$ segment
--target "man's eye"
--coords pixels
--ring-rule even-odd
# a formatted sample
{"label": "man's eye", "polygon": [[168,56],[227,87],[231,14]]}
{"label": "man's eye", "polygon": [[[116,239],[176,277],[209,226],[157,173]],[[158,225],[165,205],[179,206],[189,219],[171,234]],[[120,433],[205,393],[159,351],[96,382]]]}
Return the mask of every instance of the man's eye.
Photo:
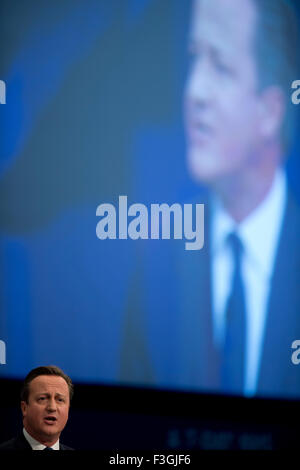
{"label": "man's eye", "polygon": [[45,400],[45,397],[41,397],[37,400],[41,401]]}

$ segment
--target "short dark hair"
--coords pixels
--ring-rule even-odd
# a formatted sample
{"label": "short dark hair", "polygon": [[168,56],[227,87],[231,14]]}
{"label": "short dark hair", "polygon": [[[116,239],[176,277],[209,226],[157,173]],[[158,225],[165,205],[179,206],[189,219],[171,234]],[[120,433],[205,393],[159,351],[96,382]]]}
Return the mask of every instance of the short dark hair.
{"label": "short dark hair", "polygon": [[253,0],[258,13],[258,19],[255,38],[255,53],[257,64],[259,80],[259,90],[261,91],[269,86],[276,85],[280,87],[286,99],[287,109],[286,117],[282,131],[282,142],[285,148],[289,146],[293,137],[295,121],[294,117],[295,107],[291,102],[291,85],[294,80],[298,78],[299,68],[299,61],[297,52],[299,44],[299,26],[293,0]]}
{"label": "short dark hair", "polygon": [[62,371],[59,367],[52,365],[48,366],[41,366],[31,370],[28,374],[24,380],[21,390],[20,396],[22,401],[28,403],[29,395],[29,386],[32,380],[39,376],[43,375],[54,376],[59,376],[63,378],[66,382],[69,390],[70,403],[73,396],[74,390],[73,384],[71,378]]}

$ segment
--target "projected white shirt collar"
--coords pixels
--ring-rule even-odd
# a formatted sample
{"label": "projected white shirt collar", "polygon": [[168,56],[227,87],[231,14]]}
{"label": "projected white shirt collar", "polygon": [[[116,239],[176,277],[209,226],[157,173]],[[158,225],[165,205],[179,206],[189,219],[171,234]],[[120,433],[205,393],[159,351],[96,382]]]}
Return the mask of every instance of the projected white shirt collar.
{"label": "projected white shirt collar", "polygon": [[243,244],[244,252],[242,271],[245,289],[247,316],[245,384],[244,394],[248,396],[255,395],[267,315],[267,303],[270,291],[270,282],[273,271],[277,248],[285,210],[287,195],[287,185],[285,173],[280,169],[276,174],[273,184],[266,198],[254,212],[239,225],[225,212],[219,201],[215,199],[213,203],[211,231],[212,261],[212,295],[214,336],[215,344],[221,346],[224,339],[225,325],[225,309],[231,286],[233,266],[230,249],[226,243],[227,235],[233,231],[237,232]]}

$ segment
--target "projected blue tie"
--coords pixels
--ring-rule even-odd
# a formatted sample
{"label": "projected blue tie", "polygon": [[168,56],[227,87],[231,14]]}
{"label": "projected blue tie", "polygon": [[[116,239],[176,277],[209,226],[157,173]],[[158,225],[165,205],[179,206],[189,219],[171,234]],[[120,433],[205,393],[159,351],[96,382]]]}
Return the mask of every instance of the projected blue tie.
{"label": "projected blue tie", "polygon": [[226,311],[226,332],[224,340],[224,346],[221,359],[221,371],[222,391],[229,393],[234,393],[243,394],[245,359],[246,325],[246,315],[244,287],[241,274],[241,260],[243,252],[242,244],[238,236],[234,233],[231,233],[227,240],[231,248],[233,263],[233,274],[231,290],[228,300]]}

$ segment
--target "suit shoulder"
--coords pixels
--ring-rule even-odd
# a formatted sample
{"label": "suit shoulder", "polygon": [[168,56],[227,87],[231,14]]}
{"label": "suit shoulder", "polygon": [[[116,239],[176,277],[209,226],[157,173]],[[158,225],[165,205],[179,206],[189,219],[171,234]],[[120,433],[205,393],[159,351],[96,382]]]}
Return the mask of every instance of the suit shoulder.
{"label": "suit shoulder", "polygon": [[13,438],[8,441],[5,442],[0,445],[0,450],[31,450],[31,446],[30,445],[25,438],[23,434],[23,432],[16,437]]}
{"label": "suit shoulder", "polygon": [[63,444],[60,445],[60,450],[75,450],[75,449],[70,447]]}
{"label": "suit shoulder", "polygon": [[0,444],[0,451],[5,450],[16,450],[17,448],[17,438],[15,437],[11,439]]}

